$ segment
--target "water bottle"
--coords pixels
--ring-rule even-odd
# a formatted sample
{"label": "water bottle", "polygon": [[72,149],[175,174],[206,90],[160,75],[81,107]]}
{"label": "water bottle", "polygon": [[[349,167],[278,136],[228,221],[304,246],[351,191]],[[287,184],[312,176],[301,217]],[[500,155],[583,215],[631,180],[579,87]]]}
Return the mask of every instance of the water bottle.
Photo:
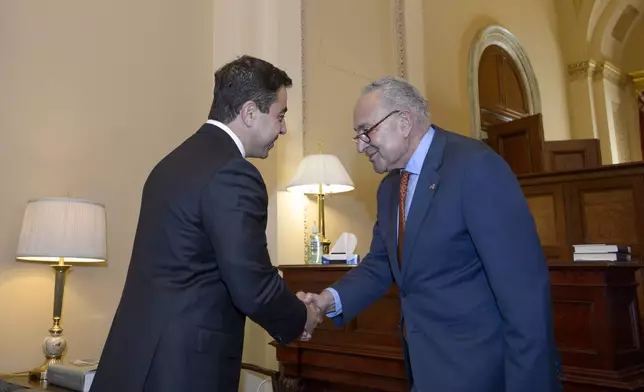
{"label": "water bottle", "polygon": [[309,247],[307,264],[322,264],[322,246],[320,236],[318,233],[318,229],[316,224],[314,221],[312,229],[312,233],[310,236],[310,242]]}

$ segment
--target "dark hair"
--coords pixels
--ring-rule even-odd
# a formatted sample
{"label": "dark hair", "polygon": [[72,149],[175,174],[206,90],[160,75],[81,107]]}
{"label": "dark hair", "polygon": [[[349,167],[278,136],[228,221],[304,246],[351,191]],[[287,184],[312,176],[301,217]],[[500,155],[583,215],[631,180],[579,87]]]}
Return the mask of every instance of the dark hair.
{"label": "dark hair", "polygon": [[209,119],[216,120],[226,124],[230,123],[239,115],[242,105],[248,101],[253,101],[262,113],[267,113],[270,107],[276,100],[277,91],[283,87],[288,88],[292,87],[292,80],[284,71],[263,60],[246,55],[224,65],[215,72],[215,80],[213,101],[209,115]]}

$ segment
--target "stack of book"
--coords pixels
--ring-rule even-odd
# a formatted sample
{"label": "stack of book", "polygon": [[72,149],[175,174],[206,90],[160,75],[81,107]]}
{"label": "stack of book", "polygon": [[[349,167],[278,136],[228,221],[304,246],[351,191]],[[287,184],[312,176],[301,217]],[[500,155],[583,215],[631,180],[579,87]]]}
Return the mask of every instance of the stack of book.
{"label": "stack of book", "polygon": [[574,251],[573,260],[576,262],[631,262],[631,248],[628,246],[613,244],[581,244],[579,245],[573,245]]}

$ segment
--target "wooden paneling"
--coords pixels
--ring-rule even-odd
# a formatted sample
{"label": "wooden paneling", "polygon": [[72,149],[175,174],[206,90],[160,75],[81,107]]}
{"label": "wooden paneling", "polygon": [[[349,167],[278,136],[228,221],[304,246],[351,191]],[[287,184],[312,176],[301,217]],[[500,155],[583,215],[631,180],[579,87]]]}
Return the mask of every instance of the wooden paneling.
{"label": "wooden paneling", "polygon": [[512,170],[518,175],[532,173],[544,172],[544,153],[543,148],[544,144],[541,113],[516,120],[491,126],[487,130],[488,137],[487,141],[488,145],[507,161]]}
{"label": "wooden paneling", "polygon": [[575,140],[550,141],[544,142],[545,156],[545,171],[559,171],[574,170],[594,168],[601,166],[601,153],[598,139],[577,139]]}
{"label": "wooden paneling", "polygon": [[564,197],[564,188],[562,184],[554,184],[552,185],[534,186],[523,189],[529,207],[534,218],[538,233],[547,258],[550,260],[558,260],[563,261],[571,259],[571,252],[569,247],[567,238],[565,206]]}
{"label": "wooden paneling", "polygon": [[570,192],[570,204],[568,226],[570,231],[571,239],[574,243],[603,243],[630,244],[636,256],[640,256],[642,232],[642,202],[644,202],[643,181],[644,177],[640,174],[633,176],[620,176],[616,173],[615,177],[587,180],[581,179],[566,185]]}

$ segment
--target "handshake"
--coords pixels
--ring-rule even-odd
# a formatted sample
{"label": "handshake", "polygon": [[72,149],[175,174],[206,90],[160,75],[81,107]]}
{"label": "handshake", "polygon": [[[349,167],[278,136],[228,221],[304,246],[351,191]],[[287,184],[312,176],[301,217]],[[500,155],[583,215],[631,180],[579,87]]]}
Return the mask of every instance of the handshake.
{"label": "handshake", "polygon": [[301,337],[301,341],[307,341],[311,339],[314,329],[322,323],[324,314],[335,311],[335,303],[333,295],[329,291],[325,290],[320,294],[297,292],[296,295],[307,307],[307,319],[304,332]]}

